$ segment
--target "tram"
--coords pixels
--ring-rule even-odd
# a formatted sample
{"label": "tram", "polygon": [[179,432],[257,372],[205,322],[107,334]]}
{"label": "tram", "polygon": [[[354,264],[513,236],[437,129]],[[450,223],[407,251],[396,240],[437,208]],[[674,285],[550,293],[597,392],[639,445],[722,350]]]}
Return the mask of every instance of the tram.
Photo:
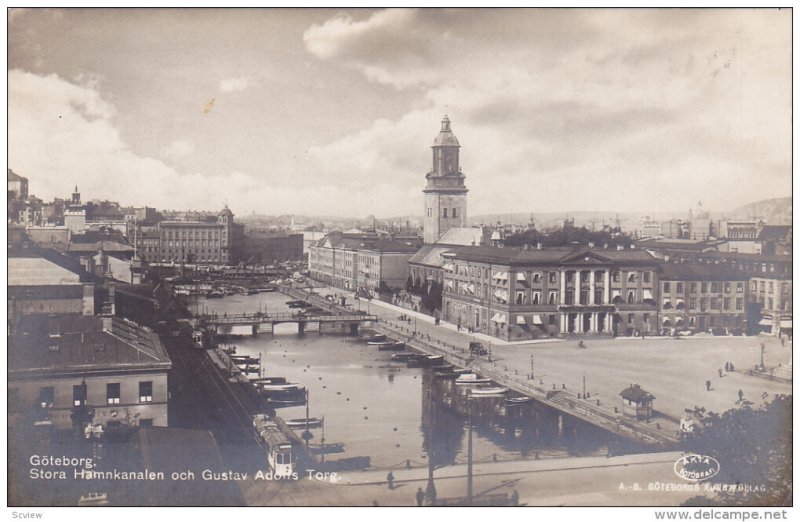
{"label": "tram", "polygon": [[265,448],[270,469],[276,476],[287,477],[292,475],[295,471],[295,461],[291,442],[278,426],[271,418],[264,414],[259,414],[254,416],[253,424],[258,432],[262,444]]}

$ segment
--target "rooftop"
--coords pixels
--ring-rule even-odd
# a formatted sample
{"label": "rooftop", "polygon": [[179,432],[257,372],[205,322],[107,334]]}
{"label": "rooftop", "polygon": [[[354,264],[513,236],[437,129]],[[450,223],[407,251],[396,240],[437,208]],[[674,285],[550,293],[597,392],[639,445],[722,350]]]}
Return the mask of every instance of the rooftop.
{"label": "rooftop", "polygon": [[39,257],[10,257],[8,260],[8,286],[28,286],[51,285],[76,285],[81,284],[81,275],[62,267],[46,259]]}
{"label": "rooftop", "polygon": [[729,280],[744,281],[748,279],[748,275],[725,264],[679,263],[662,263],[659,265],[660,271],[660,278],[670,280]]}
{"label": "rooftop", "polygon": [[8,360],[10,377],[16,374],[65,373],[81,373],[105,371],[136,371],[156,369],[168,370],[171,366],[171,362],[157,335],[150,330],[126,319],[115,317],[111,318],[111,327],[107,331],[103,327],[103,318],[97,316],[58,315],[54,316],[27,316],[20,319],[13,325],[10,337]]}
{"label": "rooftop", "polygon": [[652,400],[656,398],[651,394],[642,389],[639,384],[631,384],[631,386],[622,391],[619,395],[624,399],[632,401],[637,403],[644,399],[648,399]]}

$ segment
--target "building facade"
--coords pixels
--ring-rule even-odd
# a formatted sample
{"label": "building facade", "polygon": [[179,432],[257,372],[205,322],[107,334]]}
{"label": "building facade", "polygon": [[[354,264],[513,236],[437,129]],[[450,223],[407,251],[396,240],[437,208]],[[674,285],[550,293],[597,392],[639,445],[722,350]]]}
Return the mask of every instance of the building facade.
{"label": "building facade", "polygon": [[447,230],[457,227],[466,227],[467,202],[466,198],[468,190],[464,183],[465,177],[462,172],[459,162],[459,153],[460,145],[450,126],[450,121],[446,115],[441,123],[441,129],[432,146],[433,156],[432,170],[426,174],[427,183],[424,191],[424,243],[428,244],[436,242]]}
{"label": "building facade", "polygon": [[37,420],[49,420],[57,430],[72,428],[72,412],[75,407],[86,406],[93,410],[92,424],[118,423],[145,426],[167,426],[167,375],[172,364],[156,333],[131,321],[114,317],[88,317],[62,315],[23,318],[12,326],[9,345],[8,391],[10,403],[21,409],[18,415],[30,414]]}
{"label": "building facade", "polygon": [[731,269],[725,266],[690,263],[663,263],[660,267],[660,285],[659,314],[661,333],[667,336],[679,331],[744,334],[747,330],[747,311],[746,307],[748,278],[745,274]]}
{"label": "building facade", "polygon": [[161,263],[203,263],[221,265],[226,265],[235,262],[236,258],[235,254],[238,231],[241,227],[236,227],[233,213],[226,206],[217,216],[216,221],[163,221],[158,224],[159,238],[159,259]]}
{"label": "building facade", "polygon": [[657,261],[652,255],[640,250],[616,250],[570,249],[522,250],[487,247],[463,247],[456,253],[444,254],[451,259],[444,267],[443,318],[452,323],[507,340],[515,340],[574,334],[638,335],[657,331],[657,311],[655,294],[657,287]]}

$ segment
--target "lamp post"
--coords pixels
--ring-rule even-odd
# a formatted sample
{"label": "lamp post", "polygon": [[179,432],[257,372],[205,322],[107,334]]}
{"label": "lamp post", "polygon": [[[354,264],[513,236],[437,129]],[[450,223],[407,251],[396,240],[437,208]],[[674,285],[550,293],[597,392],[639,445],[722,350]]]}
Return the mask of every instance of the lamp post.
{"label": "lamp post", "polygon": [[435,432],[434,424],[435,420],[435,410],[434,412],[435,403],[432,389],[428,389],[428,393],[430,400],[430,424],[429,422],[430,435],[428,439],[428,480],[425,493],[425,497],[428,499],[428,503],[432,505],[435,501],[436,497],[436,489],[434,484],[435,452],[435,446],[434,442]]}
{"label": "lamp post", "polygon": [[586,399],[586,376],[584,371],[583,374],[583,398]]}
{"label": "lamp post", "polygon": [[468,390],[467,396],[468,410],[467,423],[468,421],[468,442],[467,451],[468,455],[467,468],[467,505],[472,506],[473,490],[473,463],[472,418],[472,395],[471,390]]}
{"label": "lamp post", "polygon": [[534,356],[532,353],[530,357],[531,371],[531,379],[534,379]]}
{"label": "lamp post", "polygon": [[760,362],[760,367],[763,371],[764,367],[764,362],[765,344],[761,342],[760,351],[760,357],[761,355]]}

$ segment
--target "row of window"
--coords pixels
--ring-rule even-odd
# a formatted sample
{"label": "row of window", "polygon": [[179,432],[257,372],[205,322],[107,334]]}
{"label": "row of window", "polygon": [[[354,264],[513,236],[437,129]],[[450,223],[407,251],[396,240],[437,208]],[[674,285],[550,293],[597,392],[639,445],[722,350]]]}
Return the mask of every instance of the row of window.
{"label": "row of window", "polygon": [[[758,291],[761,293],[767,292],[768,287],[768,293],[774,293],[775,289],[775,281],[764,282],[766,281],[757,281],[753,280],[755,281],[751,281],[751,291],[754,292]],[[781,293],[784,294],[789,294],[789,283],[783,282],[780,287]]]}
{"label": "row of window", "polygon": [[[37,402],[42,408],[53,408],[55,399],[55,388],[50,386],[40,388],[39,395]],[[106,405],[115,405],[121,403],[121,387],[120,383],[108,383],[106,386]],[[138,397],[138,402],[144,404],[152,402],[153,398],[153,381],[140,381],[138,386],[139,390]],[[87,400],[88,386],[84,384],[73,385],[73,393],[72,406],[83,406],[87,404]]]}
{"label": "row of window", "polygon": [[[715,297],[711,298],[701,297],[699,300],[699,311],[714,310],[733,310],[732,305],[734,302],[729,296],[721,299]],[[674,306],[669,299],[665,299],[662,305],[662,309],[666,310],[674,308],[678,310],[686,309],[686,305],[679,299]],[[735,301],[735,311],[744,311],[744,298],[738,296]],[[698,299],[694,298],[687,299],[688,309],[693,310],[697,310]]]}
{"label": "row of window", "polygon": [[200,230],[196,231],[192,230],[182,230],[174,231],[168,230],[162,232],[162,235],[168,239],[195,238],[219,238],[220,231],[215,230]]}
{"label": "row of window", "polygon": [[[499,284],[509,281],[509,277],[514,278],[521,283],[526,283],[530,280],[534,284],[540,284],[545,276],[549,284],[557,284],[560,272],[555,271],[547,272],[534,272],[529,275],[525,272],[510,273],[498,270],[493,273],[487,268],[471,266],[456,265],[450,270],[444,270],[463,276],[491,278]],[[639,279],[639,272],[632,271],[623,276],[625,272],[617,271],[610,271],[611,281],[619,283],[624,278],[630,283],[636,283]],[[565,280],[566,284],[575,283],[576,274],[580,272],[580,282],[589,284],[591,280],[591,271],[565,271]],[[595,284],[603,283],[606,270],[595,271]],[[642,282],[646,284],[652,281],[652,272],[644,270],[641,274]]]}
{"label": "row of window", "polygon": [[[731,282],[726,282],[722,283],[718,282],[703,282],[699,283],[700,293],[709,293],[709,287],[710,289],[710,293],[717,293],[721,292],[730,293],[733,287]],[[683,282],[675,282],[675,293],[680,294],[684,293],[685,286]],[[663,292],[666,294],[671,293],[672,282],[666,281],[663,284]],[[688,284],[690,293],[697,293],[698,287],[698,282],[692,282]],[[736,282],[736,293],[744,293],[744,282]]]}
{"label": "row of window", "polygon": [[[452,218],[458,218],[458,208],[442,208],[442,217],[445,218],[451,217]],[[435,209],[429,207],[427,210],[427,217],[433,217],[433,210]]]}

